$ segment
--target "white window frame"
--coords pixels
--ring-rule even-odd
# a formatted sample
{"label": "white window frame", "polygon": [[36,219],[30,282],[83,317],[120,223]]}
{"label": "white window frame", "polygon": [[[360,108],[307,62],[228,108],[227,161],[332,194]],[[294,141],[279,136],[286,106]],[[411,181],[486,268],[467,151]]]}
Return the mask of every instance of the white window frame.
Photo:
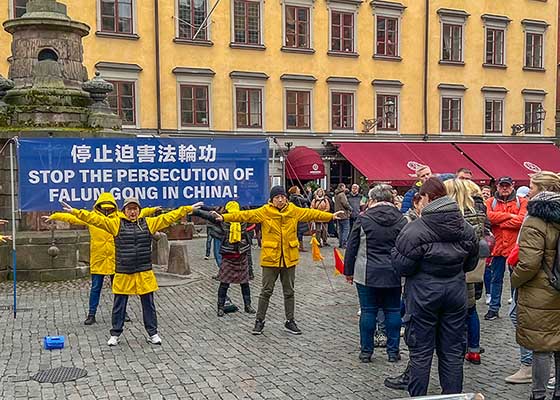
{"label": "white window frame", "polygon": [[8,14],[10,19],[15,19],[15,13],[14,0],[8,0]]}
{"label": "white window frame", "polygon": [[[313,20],[314,0],[285,0],[281,2],[282,6],[282,47],[290,50],[299,51],[297,50],[305,51],[314,50],[314,37]],[[309,9],[309,48],[296,48],[286,47],[286,6],[305,7]]]}
{"label": "white window frame", "polygon": [[141,113],[140,112],[140,93],[141,89],[140,84],[140,71],[126,71],[114,69],[106,68],[96,68],[99,73],[100,73],[100,77],[106,80],[124,81],[133,82],[134,84],[135,117],[136,125],[123,125],[123,128],[132,128],[137,129],[141,128],[140,117]]}
{"label": "white window frame", "polygon": [[[491,15],[482,15],[484,26],[484,42],[483,65],[492,66],[503,67],[507,66],[507,33],[509,24],[511,20],[505,16]],[[503,64],[486,64],[487,42],[487,35],[488,29],[503,30]]]}
{"label": "white window frame", "polygon": [[132,0],[132,19],[133,17],[132,32],[130,33],[126,33],[110,32],[102,31],[101,18],[101,0],[96,0],[96,14],[97,32],[110,35],[120,35],[124,36],[131,35],[138,35],[138,30],[137,26],[138,22],[137,7],[137,0]]}
{"label": "white window frame", "polygon": [[[174,14],[175,18],[175,38],[177,39],[195,42],[204,42],[211,41],[211,29],[212,23],[211,25],[209,18],[206,22],[206,40],[203,41],[195,39],[188,39],[179,37],[179,0],[174,0],[175,6]],[[208,17],[209,9],[210,2],[208,0],[204,0],[206,3],[206,17]]]}
{"label": "white window frame", "polygon": [[343,2],[332,1],[328,1],[327,5],[328,13],[328,52],[342,55],[346,52],[334,50],[331,48],[332,44],[332,12],[338,12],[349,13],[353,14],[353,52],[348,52],[347,54],[351,55],[355,55],[359,54],[358,43],[357,37],[358,31],[357,27],[358,25],[358,8],[360,3],[355,4]]}
{"label": "white window frame", "polygon": [[[183,73],[178,73],[176,76],[176,88],[177,110],[177,129],[181,131],[210,131],[213,127],[213,111],[212,84],[213,76],[199,76]],[[201,126],[182,126],[181,119],[181,85],[207,86],[208,100],[208,108],[209,118],[207,127]]]}
{"label": "white window frame", "polygon": [[[314,127],[313,119],[314,105],[314,82],[306,82],[291,80],[285,80],[283,83],[283,126],[285,131],[296,133],[309,133],[313,131]],[[288,128],[287,123],[287,91],[306,91],[310,93],[310,100],[309,104],[310,110],[310,127],[305,129],[297,128]]]}
{"label": "white window frame", "polygon": [[[392,86],[384,84],[374,84],[374,100],[373,117],[376,118],[377,116],[377,95],[387,95],[396,96],[397,100],[395,105],[397,112],[396,119],[397,125],[397,129],[391,130],[384,129],[380,131],[384,134],[400,134],[401,126],[401,110],[400,106],[401,102],[401,86]],[[375,126],[375,131],[377,134],[377,126]]]}
{"label": "white window frame", "polygon": [[[331,132],[336,133],[357,133],[358,111],[358,84],[349,84],[343,83],[333,82],[328,84],[328,88],[329,98],[328,102],[329,106],[329,128]],[[332,125],[332,93],[334,92],[351,93],[353,96],[353,129],[335,129]]]}
{"label": "white window frame", "polygon": [[[390,6],[389,7],[390,3],[383,4],[382,2],[377,2],[373,1],[372,4],[372,8],[374,20],[374,28],[373,53],[374,57],[379,58],[401,58],[401,38],[402,16],[404,12],[405,7],[402,5],[400,10],[395,6]],[[397,18],[397,53],[395,56],[391,56],[381,55],[376,53],[377,49],[377,16],[391,18]]]}
{"label": "white window frame", "polygon": [[[523,68],[529,69],[545,69],[546,63],[546,32],[548,26],[544,26],[536,24],[522,22],[523,28],[524,41],[523,52]],[[542,35],[542,54],[541,67],[530,67],[525,65],[526,60],[526,56],[527,36],[528,33],[534,34],[538,34]]]}
{"label": "white window frame", "polygon": [[[466,25],[467,19],[469,15],[465,14],[464,16],[458,15],[452,15],[454,10],[448,10],[444,11],[438,10],[440,21],[440,55],[439,59],[440,63],[449,64],[461,64],[465,62],[465,47]],[[444,24],[461,25],[461,56],[459,61],[447,60],[443,60],[443,28]]]}
{"label": "white window frame", "polygon": [[[482,127],[482,131],[485,136],[504,136],[506,132],[507,127],[506,118],[506,101],[507,91],[504,90],[500,91],[496,90],[492,90],[492,88],[485,89],[484,87],[482,90],[483,97],[482,112],[483,110]],[[497,101],[497,100],[502,102],[502,133],[486,132],[485,115],[486,117],[486,101]]]}
{"label": "white window frame", "polygon": [[[464,134],[464,100],[465,90],[460,89],[456,89],[440,88],[439,91],[439,130],[441,135],[460,136]],[[460,127],[460,132],[455,132],[443,131],[442,117],[443,113],[443,98],[456,98],[460,99],[461,110],[461,114],[460,116],[461,120]]]}
{"label": "white window frame", "polygon": [[241,43],[235,42],[234,4],[236,1],[232,0],[230,2],[230,32],[231,36],[230,39],[230,43],[240,47],[245,46],[250,47],[254,47],[265,46],[264,39],[264,0],[256,0],[258,1],[250,0],[256,2],[254,3],[259,3],[259,22],[260,26],[259,33],[259,44],[253,44]]}
{"label": "white window frame", "polygon": [[[530,102],[536,102],[541,103],[542,107],[544,108],[546,92],[542,93],[543,94],[537,93],[522,93],[522,101],[523,99],[522,107],[522,111],[523,119],[521,123],[525,123],[525,103]],[[526,136],[531,137],[535,137],[544,136],[544,131],[545,127],[544,125],[544,121],[540,121],[540,134],[529,133],[529,134],[525,133]]]}
{"label": "white window frame", "polygon": [[[233,130],[237,132],[252,132],[257,133],[266,131],[266,80],[262,79],[238,78],[232,78],[232,91],[233,105],[232,109],[233,117]],[[238,88],[252,88],[261,90],[261,108],[262,128],[237,128],[237,106],[236,89]]]}

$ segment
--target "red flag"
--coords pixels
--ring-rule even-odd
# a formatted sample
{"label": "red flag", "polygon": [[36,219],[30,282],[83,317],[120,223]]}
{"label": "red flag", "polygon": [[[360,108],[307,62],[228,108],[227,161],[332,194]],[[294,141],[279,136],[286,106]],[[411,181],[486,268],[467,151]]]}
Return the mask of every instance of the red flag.
{"label": "red flag", "polygon": [[343,256],[339,249],[334,247],[335,272],[335,276],[336,275],[344,274],[344,267]]}

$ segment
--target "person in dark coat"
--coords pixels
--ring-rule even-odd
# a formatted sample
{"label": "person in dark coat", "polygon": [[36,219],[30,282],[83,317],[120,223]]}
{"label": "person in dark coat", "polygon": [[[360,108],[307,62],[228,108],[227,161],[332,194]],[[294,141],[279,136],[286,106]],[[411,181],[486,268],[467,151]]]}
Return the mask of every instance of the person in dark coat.
{"label": "person in dark coat", "polygon": [[[288,200],[298,207],[303,208],[308,208],[310,204],[307,198],[302,195],[300,189],[296,186],[291,186],[288,192],[290,195]],[[308,224],[305,222],[299,222],[297,229],[297,235],[299,243],[299,249],[302,253],[306,251],[303,244],[303,240],[304,234],[308,229]]]}
{"label": "person in dark coat", "polygon": [[378,310],[382,309],[384,313],[387,336],[387,353],[389,362],[395,362],[400,359],[399,348],[401,319],[400,313],[401,281],[391,263],[391,250],[395,244],[396,238],[407,222],[398,208],[392,203],[393,195],[391,186],[382,184],[376,186],[369,191],[368,198],[368,208],[363,214],[358,215],[350,236],[344,262],[344,274],[349,283],[356,283],[361,310],[360,321],[360,334],[361,350],[359,358],[363,362],[370,362],[374,349],[374,335]]}
{"label": "person in dark coat", "polygon": [[421,205],[421,217],[405,226],[399,235],[392,251],[392,259],[393,265],[400,276],[406,277],[405,292],[406,313],[403,319],[405,326],[405,340],[410,350],[410,379],[408,387],[409,394],[414,397],[426,395],[428,387],[434,348],[437,352],[440,381],[443,394],[452,394],[461,393],[463,384],[463,359],[466,342],[467,293],[464,273],[474,270],[478,261],[479,244],[473,227],[465,221],[456,202],[448,197],[442,182],[436,178],[430,178],[420,187]]}

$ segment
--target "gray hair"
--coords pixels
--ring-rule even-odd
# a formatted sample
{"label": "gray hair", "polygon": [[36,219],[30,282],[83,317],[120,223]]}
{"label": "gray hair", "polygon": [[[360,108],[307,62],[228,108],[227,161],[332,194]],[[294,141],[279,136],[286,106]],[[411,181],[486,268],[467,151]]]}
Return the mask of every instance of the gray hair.
{"label": "gray hair", "polygon": [[392,186],[385,184],[378,184],[371,189],[368,194],[369,199],[379,202],[392,202],[393,200]]}

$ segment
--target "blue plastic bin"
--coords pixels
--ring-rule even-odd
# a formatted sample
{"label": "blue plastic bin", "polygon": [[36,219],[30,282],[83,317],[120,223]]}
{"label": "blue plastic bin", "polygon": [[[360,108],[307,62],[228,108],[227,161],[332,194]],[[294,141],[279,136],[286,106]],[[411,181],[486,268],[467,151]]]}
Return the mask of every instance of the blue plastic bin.
{"label": "blue plastic bin", "polygon": [[65,340],[64,336],[45,336],[44,339],[44,348],[48,350],[56,349],[60,349],[64,348]]}

